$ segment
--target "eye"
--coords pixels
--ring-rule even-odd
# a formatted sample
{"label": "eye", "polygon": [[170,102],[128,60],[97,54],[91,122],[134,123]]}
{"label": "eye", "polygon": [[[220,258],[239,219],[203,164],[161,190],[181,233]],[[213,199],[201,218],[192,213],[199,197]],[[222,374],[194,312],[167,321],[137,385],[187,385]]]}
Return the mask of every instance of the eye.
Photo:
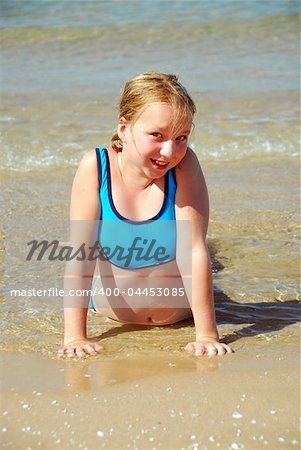
{"label": "eye", "polygon": [[163,136],[161,134],[157,132],[153,132],[152,134],[151,132],[151,136],[155,137],[156,138],[160,138]]}
{"label": "eye", "polygon": [[184,142],[187,140],[187,136],[183,136],[185,135],[181,136],[180,136],[176,138],[177,141]]}

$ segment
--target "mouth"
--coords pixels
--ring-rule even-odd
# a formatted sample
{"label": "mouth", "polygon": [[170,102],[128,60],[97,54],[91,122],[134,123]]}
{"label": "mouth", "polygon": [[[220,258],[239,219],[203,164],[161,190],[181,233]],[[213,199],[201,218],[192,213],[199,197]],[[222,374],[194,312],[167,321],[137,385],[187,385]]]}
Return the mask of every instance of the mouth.
{"label": "mouth", "polygon": [[169,164],[168,162],[157,160],[151,158],[152,165],[157,169],[162,170],[166,169]]}

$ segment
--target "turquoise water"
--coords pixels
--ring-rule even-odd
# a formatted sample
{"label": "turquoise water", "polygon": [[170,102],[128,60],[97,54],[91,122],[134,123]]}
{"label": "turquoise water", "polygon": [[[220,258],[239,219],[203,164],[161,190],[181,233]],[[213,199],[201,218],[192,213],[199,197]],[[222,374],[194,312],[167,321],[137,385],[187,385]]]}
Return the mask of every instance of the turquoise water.
{"label": "turquoise water", "polygon": [[52,167],[75,166],[86,150],[100,145],[108,147],[116,122],[118,96],[125,81],[138,73],[153,70],[177,74],[195,99],[199,110],[195,130],[190,142],[200,158],[229,160],[263,154],[297,154],[299,146],[299,17],[300,1],[217,0],[209,1],[190,0],[184,1],[69,1],[39,0],[29,1],[7,0],[1,2],[1,48],[2,68],[0,89],[2,96],[2,110],[0,117],[2,136],[1,168],[21,171]]}
{"label": "turquoise water", "polygon": [[33,0],[24,2],[23,0],[1,0],[1,19],[0,24],[1,28],[21,26],[39,26],[43,27],[78,26],[85,27],[111,25],[117,26],[135,23],[147,23],[162,24],[171,19],[180,23],[186,20],[191,23],[198,22],[209,23],[217,18],[223,17],[234,18],[252,18],[260,16],[269,16],[285,14],[297,14],[300,2],[296,0],[242,0],[188,0],[177,1],[173,0],[130,0],[126,2],[122,0],[107,1],[89,0],[85,1],[55,0]]}
{"label": "turquoise water", "polygon": [[148,69],[177,72],[190,90],[235,93],[254,92],[284,88],[292,89],[298,87],[298,24],[299,2],[274,0],[262,2],[256,1],[156,1],[102,2],[94,1],[80,2],[41,0],[27,1],[2,1],[2,47],[5,64],[1,89],[5,92],[56,92],[60,89],[70,92],[99,94],[118,91],[126,78]]}

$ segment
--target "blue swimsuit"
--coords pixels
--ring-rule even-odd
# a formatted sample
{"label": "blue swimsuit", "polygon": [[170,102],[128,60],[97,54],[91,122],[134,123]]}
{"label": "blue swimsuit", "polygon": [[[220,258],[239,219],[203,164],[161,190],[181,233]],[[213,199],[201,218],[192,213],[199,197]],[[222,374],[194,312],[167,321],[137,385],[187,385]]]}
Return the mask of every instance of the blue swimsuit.
{"label": "blue swimsuit", "polygon": [[[108,259],[112,264],[125,269],[134,269],[155,266],[174,260],[176,257],[176,237],[175,202],[176,184],[173,170],[169,170],[165,176],[165,194],[163,203],[159,212],[153,217],[147,220],[141,221],[135,221],[127,219],[118,212],[115,207],[112,196],[110,165],[107,149],[101,148],[96,149],[98,168],[99,184],[100,188],[99,192],[101,208],[99,239],[100,245]],[[132,256],[129,255],[129,249],[132,249]]]}
{"label": "blue swimsuit", "polygon": [[[113,202],[112,193],[110,165],[107,148],[96,148],[99,186],[99,194],[101,209],[99,232],[98,238],[101,249],[103,259],[110,261],[110,263],[121,268],[130,270],[158,266],[176,259],[176,245],[177,241],[175,211],[175,199],[176,191],[175,170],[171,169],[165,175],[164,201],[160,210],[155,216],[147,220],[139,221],[135,221],[127,219],[118,212]],[[93,307],[92,302],[90,302],[90,307]]]}

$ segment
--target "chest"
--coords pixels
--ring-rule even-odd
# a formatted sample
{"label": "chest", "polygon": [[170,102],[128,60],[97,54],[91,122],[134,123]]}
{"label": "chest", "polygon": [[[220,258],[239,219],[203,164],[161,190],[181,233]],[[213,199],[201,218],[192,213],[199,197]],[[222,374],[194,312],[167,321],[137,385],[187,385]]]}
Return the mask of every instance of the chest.
{"label": "chest", "polygon": [[144,190],[140,191],[128,188],[123,185],[117,180],[111,185],[112,201],[119,214],[128,219],[137,221],[141,221],[149,219],[157,215],[161,209],[164,201],[164,179],[161,179]]}

